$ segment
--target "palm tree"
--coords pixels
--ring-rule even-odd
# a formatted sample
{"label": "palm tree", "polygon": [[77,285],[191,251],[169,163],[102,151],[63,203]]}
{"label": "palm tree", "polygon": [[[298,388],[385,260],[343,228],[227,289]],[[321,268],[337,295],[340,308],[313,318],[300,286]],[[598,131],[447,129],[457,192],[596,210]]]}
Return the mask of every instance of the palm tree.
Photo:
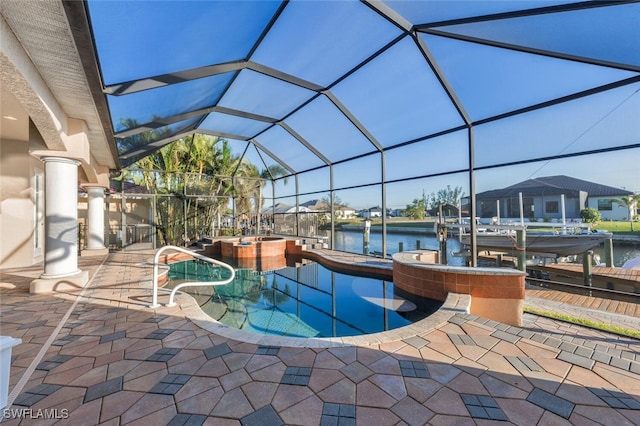
{"label": "palm tree", "polygon": [[[286,169],[279,165],[271,165],[261,171],[254,165],[243,159],[239,165],[234,175],[234,184],[233,188],[236,201],[237,216],[242,219],[250,218],[255,207],[257,226],[257,233],[260,233],[261,213],[263,201],[263,191],[267,181],[271,181],[278,176],[285,176],[289,173]],[[287,178],[285,177],[283,182],[287,183]]]}
{"label": "palm tree", "polygon": [[220,218],[226,207],[232,188],[230,176],[238,164],[239,158],[233,155],[228,141],[218,137],[198,134],[193,137],[188,151],[189,156],[186,160],[189,165],[187,169],[190,174],[185,176],[188,195],[202,195],[208,199],[202,201],[200,197],[187,197],[188,211],[194,211],[193,217],[194,221],[192,232],[199,231],[196,221],[198,218],[201,224],[210,224],[213,235],[215,223],[220,223]]}
{"label": "palm tree", "polygon": [[[141,171],[137,178],[142,181],[149,191],[155,194],[178,195],[183,195],[181,189],[183,189],[176,176],[183,168],[183,159],[186,153],[185,143],[174,142],[165,146],[152,154],[137,161],[135,167]],[[158,202],[154,214],[158,231],[163,244],[176,244],[179,240],[178,236],[185,232],[183,228],[184,221],[184,210],[173,202],[173,197],[162,197]]]}
{"label": "palm tree", "polygon": [[[145,185],[152,193],[171,195],[170,197],[159,197],[158,206],[155,212],[156,220],[162,241],[166,244],[178,243],[182,234],[189,235],[195,234],[198,229],[196,218],[201,217],[200,223],[213,224],[215,216],[220,214],[226,205],[232,189],[230,180],[220,176],[230,176],[238,164],[239,158],[233,155],[227,141],[220,138],[197,134],[180,139],[164,147],[150,155],[136,162],[136,168],[140,171],[130,172],[134,178]],[[213,202],[200,200],[200,198],[214,198]],[[193,224],[189,227],[189,217]]]}
{"label": "palm tree", "polygon": [[[252,200],[257,192],[259,176],[258,168],[254,165],[243,158],[235,171],[233,178],[233,193],[235,197],[236,213],[236,220],[245,221],[250,220],[252,209]],[[243,227],[240,222],[237,226]]]}
{"label": "palm tree", "polygon": [[640,193],[636,194],[631,194],[627,196],[624,196],[619,199],[614,200],[619,204],[626,206],[628,210],[629,215],[629,219],[632,233],[634,230],[633,223],[634,225],[634,219],[636,215],[637,208],[640,203]]}
{"label": "palm tree", "polygon": [[[272,181],[277,177],[284,176],[288,175],[288,171],[284,167],[274,164],[269,166],[260,173],[261,180],[258,186],[258,193],[257,216],[257,233],[260,234],[261,217],[261,213],[263,206],[263,196],[264,188],[266,185],[268,179]],[[283,182],[286,185],[288,181],[288,177],[284,177]]]}

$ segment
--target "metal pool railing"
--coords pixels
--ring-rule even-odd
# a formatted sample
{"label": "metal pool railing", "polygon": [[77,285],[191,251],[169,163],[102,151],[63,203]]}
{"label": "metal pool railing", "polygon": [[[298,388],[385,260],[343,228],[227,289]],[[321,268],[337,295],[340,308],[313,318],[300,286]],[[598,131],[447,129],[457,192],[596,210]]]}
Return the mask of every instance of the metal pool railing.
{"label": "metal pool railing", "polygon": [[235,271],[232,266],[222,262],[181,247],[169,245],[161,248],[155,254],[153,262],[154,267],[153,272],[153,295],[152,304],[148,307],[153,308],[157,308],[161,306],[158,302],[158,287],[159,261],[160,255],[167,250],[171,250],[187,254],[197,259],[228,269],[231,273],[230,277],[224,280],[218,281],[204,281],[186,282],[178,284],[172,291],[170,295],[169,302],[166,306],[170,307],[175,305],[174,298],[175,294],[180,288],[192,286],[205,286],[209,285],[214,286],[227,284],[233,281],[235,277]]}

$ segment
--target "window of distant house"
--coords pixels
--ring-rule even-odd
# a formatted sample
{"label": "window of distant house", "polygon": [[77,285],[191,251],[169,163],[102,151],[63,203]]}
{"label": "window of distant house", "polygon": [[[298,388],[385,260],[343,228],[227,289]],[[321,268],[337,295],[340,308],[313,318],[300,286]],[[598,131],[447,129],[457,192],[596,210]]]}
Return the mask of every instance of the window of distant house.
{"label": "window of distant house", "polygon": [[613,200],[609,199],[599,199],[598,202],[598,210],[603,211],[608,211],[612,210],[613,204]]}
{"label": "window of distant house", "polygon": [[546,202],[545,203],[545,212],[548,213],[558,213],[559,209],[558,204],[560,204],[556,201],[548,201]]}

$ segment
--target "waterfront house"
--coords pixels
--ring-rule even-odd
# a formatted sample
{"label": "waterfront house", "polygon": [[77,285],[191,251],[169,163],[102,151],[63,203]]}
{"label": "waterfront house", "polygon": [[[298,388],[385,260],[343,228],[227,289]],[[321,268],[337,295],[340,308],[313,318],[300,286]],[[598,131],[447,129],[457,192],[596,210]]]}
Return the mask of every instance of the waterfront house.
{"label": "waterfront house", "polygon": [[498,216],[502,218],[520,218],[520,194],[522,194],[524,217],[529,219],[548,220],[562,220],[562,197],[564,196],[565,219],[569,220],[580,218],[580,211],[586,208],[596,208],[600,213],[603,220],[629,220],[629,209],[619,200],[624,196],[630,195],[631,191],[562,175],[529,179],[501,189],[491,190],[476,194],[477,215],[485,218]]}

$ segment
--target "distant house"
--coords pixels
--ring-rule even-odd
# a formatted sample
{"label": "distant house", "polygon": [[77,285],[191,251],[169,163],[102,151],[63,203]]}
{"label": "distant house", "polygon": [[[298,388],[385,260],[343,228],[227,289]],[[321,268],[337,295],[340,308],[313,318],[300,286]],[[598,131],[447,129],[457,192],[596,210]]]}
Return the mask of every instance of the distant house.
{"label": "distant house", "polygon": [[388,208],[387,211],[387,217],[402,217],[404,213],[404,210],[402,209],[397,209],[399,208],[394,209]]}
{"label": "distant house", "polygon": [[378,206],[370,208],[361,210],[359,213],[359,216],[365,218],[378,218],[382,217],[382,209]]}
{"label": "distant house", "polygon": [[[301,207],[306,207],[313,211],[324,212],[330,212],[331,206],[326,200],[322,200],[314,199],[300,204]],[[346,219],[351,218],[356,216],[356,210],[347,206],[336,204],[334,205],[335,213],[336,218]]]}
{"label": "distant house", "polygon": [[[448,203],[444,203],[442,206],[442,213],[444,217],[457,217],[459,213],[459,206]],[[439,206],[437,206],[427,210],[427,214],[432,217],[437,217],[441,211]]]}
{"label": "distant house", "polygon": [[356,216],[356,210],[352,208],[345,206],[341,206],[343,207],[336,208],[335,211],[335,216],[338,218],[343,219],[347,219],[352,218]]}
{"label": "distant house", "polygon": [[286,214],[295,213],[296,211],[301,212],[310,212],[311,210],[307,207],[300,205],[297,210],[295,206],[291,206],[283,203],[278,203],[274,205],[276,206],[271,206],[265,207],[261,210],[261,214],[265,215],[274,214]]}
{"label": "distant house", "polygon": [[323,200],[315,199],[302,203],[300,203],[300,207],[304,207],[314,211],[326,211],[330,209],[330,208],[327,202]]}
{"label": "distant house", "polygon": [[553,176],[530,179],[504,188],[483,192],[476,195],[476,205],[477,216],[485,218],[499,216],[503,218],[520,218],[520,193],[522,193],[524,218],[540,218],[562,219],[562,197],[564,194],[564,201],[565,219],[580,218],[580,211],[586,208],[595,208],[601,213],[603,220],[629,220],[629,209],[623,204],[615,201],[632,193],[629,191],[562,175]]}

